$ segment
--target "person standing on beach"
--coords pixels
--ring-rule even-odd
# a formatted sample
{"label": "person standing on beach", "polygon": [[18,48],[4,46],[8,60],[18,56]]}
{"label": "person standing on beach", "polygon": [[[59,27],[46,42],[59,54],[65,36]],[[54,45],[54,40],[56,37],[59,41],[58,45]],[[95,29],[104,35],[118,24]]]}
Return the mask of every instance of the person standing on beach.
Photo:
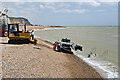
{"label": "person standing on beach", "polygon": [[33,41],[34,37],[34,31],[33,29],[30,33],[30,34],[32,38]]}

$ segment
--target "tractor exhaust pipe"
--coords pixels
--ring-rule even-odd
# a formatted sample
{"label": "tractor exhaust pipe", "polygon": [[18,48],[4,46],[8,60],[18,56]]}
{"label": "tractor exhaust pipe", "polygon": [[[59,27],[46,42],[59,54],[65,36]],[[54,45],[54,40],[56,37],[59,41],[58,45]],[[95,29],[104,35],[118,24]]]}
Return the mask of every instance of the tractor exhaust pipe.
{"label": "tractor exhaust pipe", "polygon": [[26,33],[26,24],[25,22],[24,29]]}

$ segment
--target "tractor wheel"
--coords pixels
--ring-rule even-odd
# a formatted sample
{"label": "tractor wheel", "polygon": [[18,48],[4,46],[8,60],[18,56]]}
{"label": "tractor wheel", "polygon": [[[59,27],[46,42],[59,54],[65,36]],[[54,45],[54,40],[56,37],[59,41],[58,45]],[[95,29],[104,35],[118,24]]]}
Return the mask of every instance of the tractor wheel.
{"label": "tractor wheel", "polygon": [[9,40],[8,43],[9,44],[14,44],[14,41],[13,40]]}
{"label": "tractor wheel", "polygon": [[29,44],[30,42],[30,40],[29,39],[25,39],[24,42],[25,44]]}
{"label": "tractor wheel", "polygon": [[10,41],[9,39],[8,44],[11,44],[11,40]]}

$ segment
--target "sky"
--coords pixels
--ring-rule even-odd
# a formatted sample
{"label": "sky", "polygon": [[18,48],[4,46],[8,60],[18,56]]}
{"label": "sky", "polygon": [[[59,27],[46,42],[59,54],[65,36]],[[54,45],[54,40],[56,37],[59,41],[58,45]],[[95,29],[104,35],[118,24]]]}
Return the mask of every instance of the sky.
{"label": "sky", "polygon": [[116,2],[102,2],[93,0],[92,2],[2,2],[0,11],[1,10],[5,7],[8,8],[8,16],[11,17],[23,17],[28,19],[32,24],[43,25],[64,26],[111,26],[118,25],[118,3]]}

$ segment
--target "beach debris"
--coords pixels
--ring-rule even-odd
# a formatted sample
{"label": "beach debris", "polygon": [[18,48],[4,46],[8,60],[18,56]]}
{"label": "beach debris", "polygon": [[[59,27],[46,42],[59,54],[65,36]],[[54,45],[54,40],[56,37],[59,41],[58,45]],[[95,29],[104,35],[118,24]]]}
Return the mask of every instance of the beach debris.
{"label": "beach debris", "polygon": [[42,49],[38,46],[35,46],[32,48],[36,49],[40,49],[40,50]]}
{"label": "beach debris", "polygon": [[70,39],[66,38],[62,38],[62,40],[60,42],[59,40],[54,43],[53,46],[54,44],[53,48],[55,51],[60,52],[69,53],[73,54],[73,52],[78,50],[83,51],[82,47],[83,48],[84,47],[74,44],[76,43],[70,42]]}

